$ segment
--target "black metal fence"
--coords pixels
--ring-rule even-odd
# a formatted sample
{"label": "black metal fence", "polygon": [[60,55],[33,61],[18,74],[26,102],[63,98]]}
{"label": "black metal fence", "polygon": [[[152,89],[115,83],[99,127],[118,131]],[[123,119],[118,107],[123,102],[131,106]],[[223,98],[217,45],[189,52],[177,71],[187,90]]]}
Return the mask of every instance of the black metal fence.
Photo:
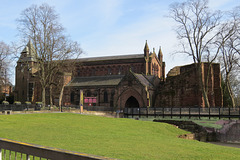
{"label": "black metal fence", "polygon": [[[0,104],[0,112],[3,111],[11,110],[12,111],[26,111],[30,110],[35,111],[41,110],[43,108],[39,105],[33,104],[28,105],[24,104],[19,105],[11,104],[6,105],[2,104]],[[110,112],[114,112],[115,110],[116,109],[112,107],[98,106],[84,106],[83,109],[89,111],[97,111]],[[67,111],[73,109],[80,109],[80,106],[78,105],[73,105],[69,106],[62,106],[62,111]],[[51,107],[49,106],[47,106],[43,109],[51,110],[56,111],[54,110],[59,110],[59,108],[51,109]]]}
{"label": "black metal fence", "polygon": [[134,118],[138,117],[139,118],[144,117],[148,118],[149,117],[161,117],[163,118],[168,117],[172,118],[174,117],[178,117],[181,119],[182,117],[193,118],[191,117],[196,117],[200,119],[202,117],[207,117],[210,119],[211,117],[215,117],[220,119],[223,118],[228,118],[230,119],[235,118],[239,118],[240,120],[240,107],[232,108],[214,107],[213,109],[212,107],[208,108],[201,108],[203,107],[196,108],[186,107],[178,108],[180,107],[164,108],[165,107],[159,108],[148,108],[144,107],[146,108],[125,108],[124,111],[124,117],[129,118],[129,117]]}
{"label": "black metal fence", "polygon": [[113,112],[114,110],[114,108],[112,107],[96,106],[85,106],[82,108],[88,111],[100,111],[109,112]]}
{"label": "black metal fence", "polygon": [[9,105],[0,104],[0,111],[10,110],[14,111],[18,111],[31,110],[40,110],[40,106],[36,105],[32,105],[31,103],[31,105],[21,104],[22,105],[8,104]]}
{"label": "black metal fence", "polygon": [[[107,112],[111,112],[115,111],[115,108],[113,107],[97,106],[83,106],[83,109],[87,111],[100,111]],[[68,106],[67,106],[62,107],[68,110],[73,109],[80,109],[80,106],[78,105],[70,105]]]}

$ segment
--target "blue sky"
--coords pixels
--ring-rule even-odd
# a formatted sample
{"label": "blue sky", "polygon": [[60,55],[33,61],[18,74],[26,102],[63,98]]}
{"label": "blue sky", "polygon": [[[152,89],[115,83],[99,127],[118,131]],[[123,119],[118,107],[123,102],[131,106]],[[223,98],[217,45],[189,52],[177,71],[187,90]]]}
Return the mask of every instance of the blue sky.
{"label": "blue sky", "polygon": [[[166,69],[167,73],[174,66],[187,64],[192,62],[192,59],[179,55],[172,55],[173,51],[177,50],[177,43],[176,36],[173,30],[175,23],[167,17],[168,13],[169,5],[178,0],[0,0],[0,41],[10,44],[12,41],[16,41],[18,40],[16,36],[18,32],[16,26],[16,19],[19,18],[21,12],[32,4],[38,4],[47,3],[51,6],[54,6],[56,11],[60,17],[60,22],[66,29],[67,34],[75,41],[78,41],[85,53],[81,57],[93,57],[143,53],[144,43],[147,39],[150,48],[154,48],[158,51],[159,47],[161,46],[167,67]],[[240,5],[240,0],[209,0],[211,9],[231,10],[235,6]]]}

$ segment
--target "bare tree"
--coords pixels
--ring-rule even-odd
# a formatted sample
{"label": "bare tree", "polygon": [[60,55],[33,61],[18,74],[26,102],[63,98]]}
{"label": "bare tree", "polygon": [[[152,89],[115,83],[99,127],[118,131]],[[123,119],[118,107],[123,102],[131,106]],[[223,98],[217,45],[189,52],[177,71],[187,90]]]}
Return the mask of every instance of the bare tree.
{"label": "bare tree", "polygon": [[2,41],[0,41],[0,82],[1,80],[0,84],[1,90],[4,89],[3,92],[7,93],[7,83],[9,82],[7,74],[9,65],[8,66],[9,62],[9,59],[11,55],[10,49],[9,45],[8,45]]}
{"label": "bare tree", "polygon": [[58,69],[53,76],[52,82],[50,87],[50,103],[54,103],[52,102],[52,97],[58,95],[58,103],[60,111],[62,110],[62,100],[63,96],[64,88],[69,81],[68,79],[70,76],[71,78],[74,73],[76,69],[75,65],[80,63],[75,59],[75,60],[70,59],[72,60],[69,60],[65,61],[64,65],[58,67]]}
{"label": "bare tree", "polygon": [[42,102],[45,107],[46,99],[45,101],[46,93],[46,88],[50,86],[52,82],[53,78],[52,78],[60,66],[64,65],[64,60],[71,58],[77,58],[80,53],[82,52],[77,42],[72,42],[64,33],[65,31],[61,24],[58,21],[58,16],[55,12],[54,8],[49,6],[48,4],[43,4],[39,6],[33,5],[22,12],[20,18],[16,21],[18,21],[18,29],[22,36],[23,40],[27,41],[31,40],[36,51],[37,61],[38,67],[37,65],[39,79],[42,89]]}
{"label": "bare tree", "polygon": [[194,63],[195,63],[199,79],[199,82],[206,107],[210,107],[208,96],[208,76],[203,77],[202,63],[204,62],[204,59],[207,60],[208,66],[208,71],[207,75],[211,74],[210,73],[211,65],[214,62],[221,48],[215,47],[215,42],[218,36],[219,32],[219,28],[221,23],[221,19],[222,15],[220,11],[211,12],[208,7],[208,0],[189,0],[182,3],[173,3],[170,7],[170,17],[177,22],[176,30],[177,36],[183,49],[180,53],[186,54],[192,57]]}
{"label": "bare tree", "polygon": [[230,18],[224,23],[223,23],[219,37],[216,43],[221,49],[221,53],[220,63],[221,63],[223,67],[222,67],[224,79],[224,86],[223,91],[226,92],[225,94],[229,95],[231,102],[232,107],[235,107],[234,94],[232,90],[232,87],[233,83],[231,84],[233,78],[235,82],[237,76],[233,73],[233,71],[237,71],[239,69],[240,55],[240,7],[236,7],[231,13],[230,11]]}
{"label": "bare tree", "polygon": [[7,44],[2,41],[0,41],[0,70],[2,71],[6,69],[7,67],[7,59],[9,58],[10,54],[10,48]]}

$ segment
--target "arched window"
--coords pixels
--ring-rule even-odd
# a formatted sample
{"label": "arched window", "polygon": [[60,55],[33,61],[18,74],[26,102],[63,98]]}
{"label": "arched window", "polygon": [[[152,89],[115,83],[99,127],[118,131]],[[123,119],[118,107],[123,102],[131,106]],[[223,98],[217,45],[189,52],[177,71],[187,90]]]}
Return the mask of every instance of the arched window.
{"label": "arched window", "polygon": [[154,64],[152,64],[152,75],[156,74],[154,72]]}
{"label": "arched window", "polygon": [[89,97],[91,97],[92,94],[90,90],[87,90],[86,92],[86,96]]}
{"label": "arched window", "polygon": [[73,105],[74,101],[75,94],[72,90],[70,100]]}
{"label": "arched window", "polygon": [[108,95],[107,91],[104,91],[104,103],[107,103],[108,101]]}

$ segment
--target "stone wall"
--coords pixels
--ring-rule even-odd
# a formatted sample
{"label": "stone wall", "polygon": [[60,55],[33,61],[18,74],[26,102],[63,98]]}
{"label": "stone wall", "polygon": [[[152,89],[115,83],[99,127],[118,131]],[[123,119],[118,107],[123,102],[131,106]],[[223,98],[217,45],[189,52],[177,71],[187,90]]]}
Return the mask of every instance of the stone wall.
{"label": "stone wall", "polygon": [[[159,91],[157,97],[155,106],[158,107],[195,107],[200,106],[205,107],[204,101],[201,90],[201,87],[199,81],[199,77],[197,73],[195,65],[191,63],[191,65],[182,66],[173,68],[168,74],[165,82],[160,85]],[[222,98],[221,85],[220,68],[219,64],[213,64],[210,70],[210,75],[208,81],[208,95],[210,106],[215,107],[213,106],[218,106],[218,107],[223,105]],[[207,75],[208,64],[201,64],[204,69],[203,73],[203,80]]]}
{"label": "stone wall", "polygon": [[217,139],[222,142],[229,142],[233,143],[235,142],[239,143],[240,141],[240,120],[236,121],[225,121],[223,128],[217,131]]}

